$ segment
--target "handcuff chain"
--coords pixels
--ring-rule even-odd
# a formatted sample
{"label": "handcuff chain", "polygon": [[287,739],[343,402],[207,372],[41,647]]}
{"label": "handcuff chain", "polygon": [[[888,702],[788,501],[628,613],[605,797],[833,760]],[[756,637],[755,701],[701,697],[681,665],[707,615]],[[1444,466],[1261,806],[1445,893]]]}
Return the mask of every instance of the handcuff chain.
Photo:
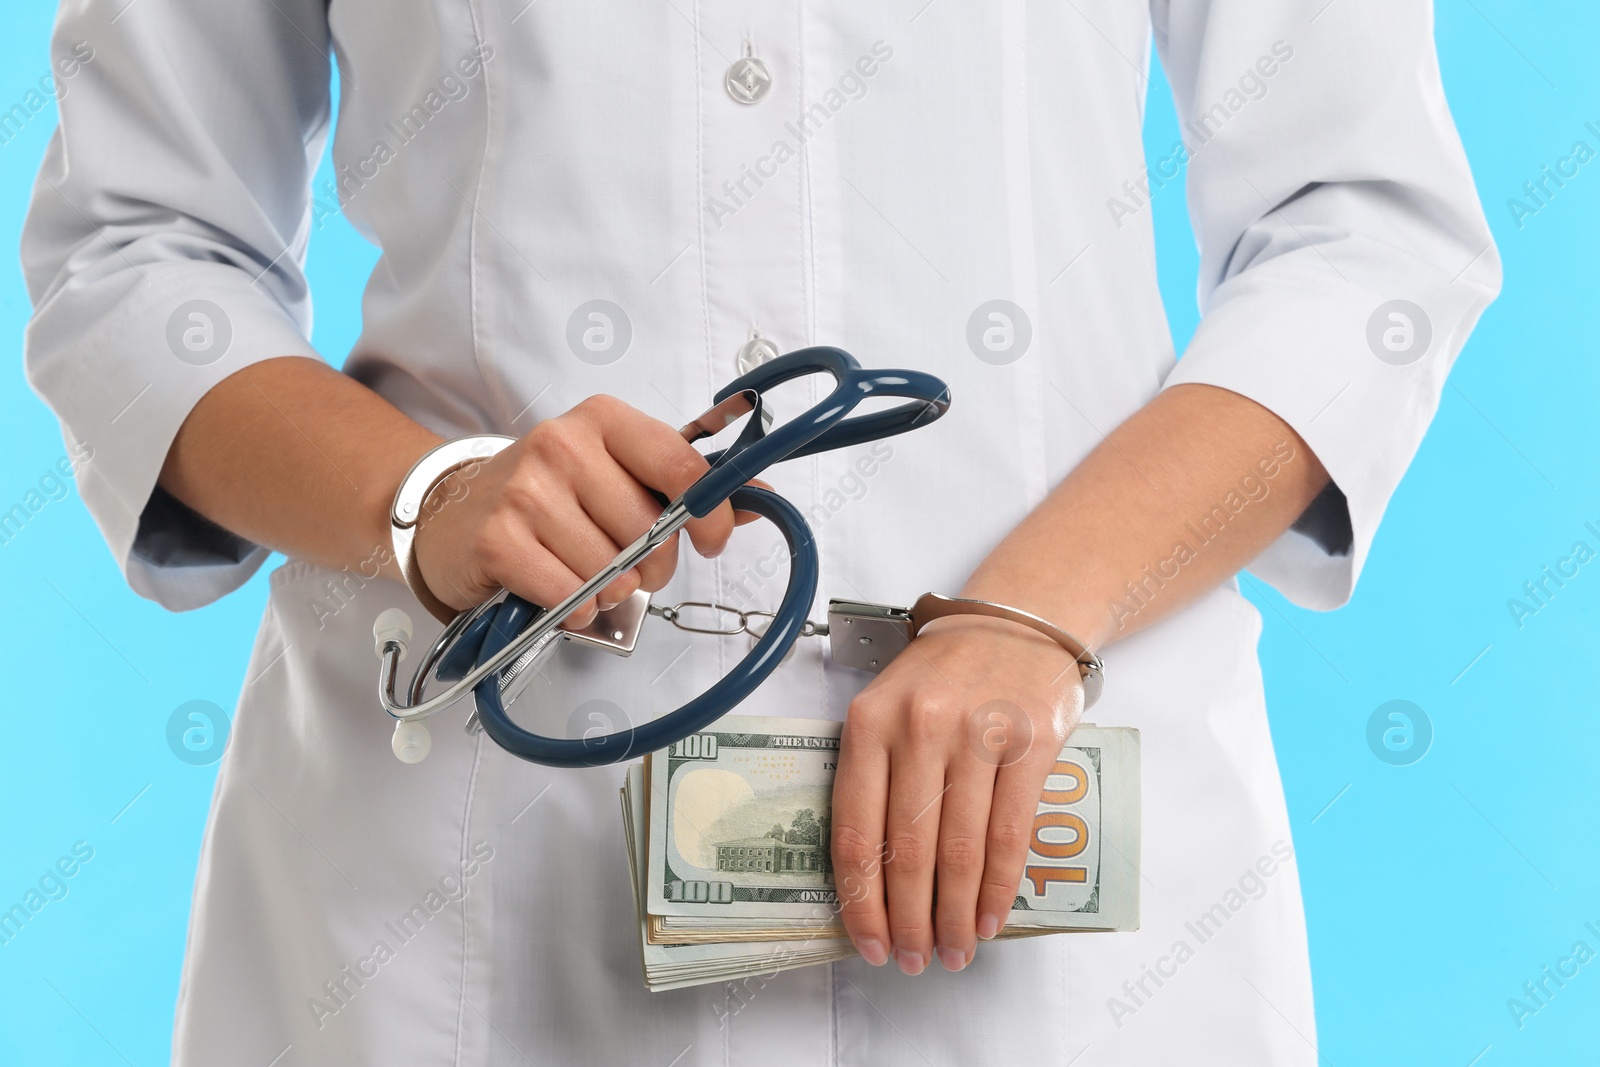
{"label": "handcuff chain", "polygon": [[[700,601],[684,601],[670,606],[649,605],[647,613],[660,617],[682,631],[694,633],[729,636],[745,633],[759,639],[765,634],[765,628],[757,629],[750,627],[751,618],[773,619],[775,612],[759,609],[740,609],[716,602]],[[713,627],[693,626],[682,621],[682,611],[686,608],[707,609],[720,615],[725,613],[737,617],[738,623],[734,626]],[[826,636],[829,628],[826,623],[816,623],[808,618],[803,624],[799,637]]]}

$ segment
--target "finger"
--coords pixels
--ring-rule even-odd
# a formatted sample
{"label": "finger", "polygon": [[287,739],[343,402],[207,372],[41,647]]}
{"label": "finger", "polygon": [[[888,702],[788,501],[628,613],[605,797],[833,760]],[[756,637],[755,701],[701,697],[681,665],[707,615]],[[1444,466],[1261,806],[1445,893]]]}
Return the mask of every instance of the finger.
{"label": "finger", "polygon": [[906,974],[919,974],[932,959],[933,941],[932,914],[936,851],[947,778],[947,759],[939,728],[943,709],[925,697],[918,697],[908,712],[908,727],[891,752],[890,785],[885,837],[893,860],[885,865],[885,897],[896,962]]}
{"label": "finger", "polygon": [[[494,539],[494,546],[488,553],[493,580],[511,593],[542,607],[549,607],[559,603],[581,586],[582,580],[552,552],[532,536],[519,537],[503,536]],[[581,628],[593,621],[597,610],[596,600],[592,597],[573,612],[563,625],[569,628]]]}
{"label": "finger", "polygon": [[696,551],[703,557],[712,558],[719,556],[726,546],[735,525],[732,506],[727,501],[723,501],[704,517],[690,520],[684,526]]}
{"label": "finger", "polygon": [[884,833],[889,771],[888,752],[868,721],[873,711],[858,698],[851,706],[842,730],[839,760],[833,787],[830,849],[842,921],[857,950],[874,967],[886,963],[891,943],[883,897]]}
{"label": "finger", "polygon": [[1038,739],[1025,757],[1000,768],[996,776],[989,816],[983,873],[977,904],[976,935],[985,940],[994,937],[1005,924],[1022,881],[1034,830],[1034,821],[1047,775],[1053,766],[1059,746],[1053,746],[1048,730],[1040,730]]}
{"label": "finger", "polygon": [[[534,601],[544,607],[552,607],[609,564],[620,550],[573,497],[557,492],[543,492],[531,488],[511,500],[528,531],[539,530],[538,543],[578,580],[562,590],[556,599]],[[635,570],[629,570],[606,585],[600,592],[608,604],[618,603],[637,589],[640,578]],[[592,622],[597,605],[592,597],[582,608],[569,615],[562,625],[567,629],[582,628]],[[512,537],[513,544],[525,538]]]}
{"label": "finger", "polygon": [[[598,417],[606,451],[637,481],[674,499],[695,483],[710,467],[705,458],[672,427],[648,416],[611,397],[593,397],[583,403],[593,407]],[[703,518],[691,519],[685,526],[697,551],[706,556],[715,556],[721,552],[733,530],[732,508],[725,501]]]}
{"label": "finger", "polygon": [[595,522],[618,544],[628,544],[646,532],[661,512],[661,507],[645,487],[608,452],[603,456],[586,463],[572,487],[576,497]]}
{"label": "finger", "polygon": [[[576,487],[579,502],[594,523],[609,536],[612,544],[619,546],[631,544],[648,530],[660,513],[660,507],[643,486],[608,455],[608,462],[581,479]],[[676,567],[678,541],[676,533],[636,565],[637,581],[621,595],[626,596],[638,587],[653,591],[663,588],[670,580]],[[608,605],[619,602],[622,597],[612,598],[613,587],[620,587],[620,579],[601,596],[602,602]]]}
{"label": "finger", "polygon": [[959,971],[971,961],[976,949],[976,913],[984,869],[990,811],[995,783],[994,767],[961,748],[951,769],[951,785],[943,797],[936,857],[935,946],[941,965],[948,971]]}
{"label": "finger", "polygon": [[610,610],[624,601],[641,587],[642,580],[638,568],[627,571],[602,588],[595,598],[597,606],[600,610]]}
{"label": "finger", "polygon": [[634,569],[639,575],[639,587],[653,592],[664,588],[673,575],[677,564],[679,540],[678,534],[674,534],[637,564]]}

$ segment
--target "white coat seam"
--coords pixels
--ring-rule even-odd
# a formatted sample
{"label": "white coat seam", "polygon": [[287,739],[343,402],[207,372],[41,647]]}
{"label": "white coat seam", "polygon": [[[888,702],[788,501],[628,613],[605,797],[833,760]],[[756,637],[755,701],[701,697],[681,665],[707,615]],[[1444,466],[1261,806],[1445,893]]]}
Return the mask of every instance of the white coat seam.
{"label": "white coat seam", "polygon": [[[809,141],[801,143],[802,171],[797,191],[802,233],[801,264],[801,296],[806,345],[817,344],[815,307],[816,291],[816,253],[813,157]],[[805,114],[805,60],[804,5],[796,5],[796,101],[802,120]],[[820,453],[814,453],[808,465],[813,505],[819,501],[822,481],[822,461]],[[825,661],[819,656],[816,669],[817,707],[826,709],[828,696]],[[819,535],[813,532],[811,536],[817,552],[819,588],[827,588],[827,561]],[[817,376],[813,375],[810,382],[811,400],[813,406],[821,401]]]}
{"label": "white coat seam", "polygon": [[[465,1012],[467,1001],[467,981],[470,956],[470,945],[469,898],[462,897],[462,945],[459,998],[456,1025],[456,1043],[454,1061],[456,1067],[460,1067],[462,1050]],[[469,847],[471,816],[479,767],[481,760],[484,735],[480,733],[476,736],[473,760],[469,775],[463,812],[460,857],[460,870],[464,871]]]}
{"label": "white coat seam", "polygon": [[[705,343],[705,380],[708,394],[716,390],[712,327],[710,313],[707,243],[705,220],[705,136],[704,77],[700,4],[695,2],[692,9],[691,27],[694,44],[695,126],[695,212],[699,265],[699,282]],[[723,586],[723,567],[720,559],[711,559],[710,589],[720,592]],[[724,643],[719,641],[717,647],[719,674],[725,662]],[[727,1028],[724,1028],[724,1058],[727,1056]]]}
{"label": "white coat seam", "polygon": [[[1070,1005],[1074,1002],[1070,999],[1071,983],[1071,971],[1073,960],[1072,947],[1070,943],[1062,946],[1060,975],[1061,979],[1061,1004]],[[1070,1024],[1072,1016],[1068,1013],[1063,1030],[1065,1031],[1064,1052],[1070,1050],[1072,1043],[1073,1036]]]}
{"label": "white coat seam", "polygon": [[830,999],[829,1007],[830,1015],[830,1041],[828,1059],[831,1066],[836,1067],[839,1062],[838,970],[836,962],[827,963],[829,975]]}
{"label": "white coat seam", "polygon": [[1033,456],[1041,501],[1051,493],[1048,423],[1044,386],[1049,374],[1044,361],[1044,294],[1040,291],[1036,243],[1037,232],[1032,195],[1032,119],[1029,92],[1028,5],[1027,0],[1020,0],[1018,34],[1018,75],[1021,101],[1021,174],[1024,185],[1022,238],[1027,242],[1029,271],[1028,281],[1036,320],[1034,346],[1036,357],[1033,361],[1039,384],[1032,390],[1039,435],[1036,448],[1029,449]]}
{"label": "white coat seam", "polygon": [[[816,287],[816,248],[813,190],[814,173],[812,167],[811,139],[801,143],[804,173],[798,190],[800,201],[801,223],[805,237],[801,252],[801,295],[805,329],[805,337],[807,345],[816,343],[815,299]],[[797,106],[803,122],[805,115],[805,58],[804,5],[797,4],[796,40],[797,94]],[[815,401],[815,384],[812,395]]]}
{"label": "white coat seam", "polygon": [[[483,360],[483,348],[480,330],[480,289],[478,271],[478,242],[480,209],[487,172],[493,119],[492,75],[486,61],[483,65],[484,80],[483,142],[476,180],[469,209],[469,224],[467,262],[469,325],[472,342],[473,361],[496,406],[503,426],[510,430],[511,406],[497,377],[491,375]],[[474,0],[466,0],[466,7],[475,43],[480,56],[485,42]]]}
{"label": "white coat seam", "polygon": [[[707,389],[715,391],[714,350],[710,312],[707,244],[705,218],[705,135],[704,79],[700,4],[696,0],[692,8],[692,34],[694,42],[695,124],[695,174],[696,186],[695,219],[700,269],[699,278],[705,346],[705,364]],[[721,1028],[723,1065],[729,1067],[731,1061],[731,1020],[728,1010],[730,985],[724,982],[724,1024]],[[711,589],[722,590],[723,570],[719,557],[711,560]],[[717,641],[719,675],[725,661],[724,642]]]}
{"label": "white coat seam", "polygon": [[696,147],[695,165],[696,191],[695,215],[700,275],[699,281],[702,309],[702,319],[705,341],[707,381],[712,381],[712,335],[709,304],[708,265],[705,223],[705,200],[704,147],[705,135],[703,89],[703,59],[700,28],[700,8],[697,1],[693,6],[692,33],[694,44]]}

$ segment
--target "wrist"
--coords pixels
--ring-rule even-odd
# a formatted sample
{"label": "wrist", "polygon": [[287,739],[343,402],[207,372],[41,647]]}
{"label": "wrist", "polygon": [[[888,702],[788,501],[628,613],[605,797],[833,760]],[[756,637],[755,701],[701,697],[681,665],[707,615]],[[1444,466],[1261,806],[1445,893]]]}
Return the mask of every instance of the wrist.
{"label": "wrist", "polygon": [[[985,597],[952,597],[930,592],[917,599],[909,613],[913,633],[925,629],[929,624],[942,618],[976,616],[1005,621],[1046,639],[1064,654],[1070,662],[1051,681],[1070,673],[1081,679],[1085,708],[1097,701],[1103,688],[1104,664],[1091,648],[1078,637],[1047,618],[1021,607]],[[1001,643],[1014,651],[1019,648],[1008,638],[1001,638]],[[1054,659],[1042,659],[1043,663],[1053,663]]]}
{"label": "wrist", "polygon": [[1024,654],[1029,663],[1037,663],[1053,680],[1066,684],[1081,683],[1081,671],[1075,657],[1055,640],[1021,623],[1009,619],[972,615],[953,615],[929,621],[922,626],[919,635],[938,634],[955,640],[984,642],[985,647]]}
{"label": "wrist", "polygon": [[447,439],[418,425],[405,441],[397,443],[387,451],[388,458],[380,477],[371,479],[371,487],[364,495],[362,507],[363,551],[366,557],[377,562],[382,576],[395,581],[404,581],[402,569],[393,549],[392,512],[398,490],[406,476],[416,461]]}
{"label": "wrist", "polygon": [[[1073,635],[1089,650],[1099,652],[1109,640],[1112,632],[1110,616],[1103,605],[1097,606],[1086,596],[1079,596],[1067,590],[1053,595],[1043,595],[1038,582],[1023,575],[1012,576],[980,567],[961,588],[957,596],[1001,603],[1035,614]],[[1011,623],[1014,628],[1024,630],[1028,628]]]}
{"label": "wrist", "polygon": [[[424,520],[436,517],[450,504],[459,502],[471,492],[466,480],[476,477],[483,464],[517,440],[501,434],[479,434],[448,440],[428,450],[412,464],[396,491],[391,509],[391,532],[394,560],[402,579],[423,607],[439,621],[449,623],[468,601],[456,605],[441,598],[424,576],[416,547]],[[446,575],[444,588],[461,589]]]}

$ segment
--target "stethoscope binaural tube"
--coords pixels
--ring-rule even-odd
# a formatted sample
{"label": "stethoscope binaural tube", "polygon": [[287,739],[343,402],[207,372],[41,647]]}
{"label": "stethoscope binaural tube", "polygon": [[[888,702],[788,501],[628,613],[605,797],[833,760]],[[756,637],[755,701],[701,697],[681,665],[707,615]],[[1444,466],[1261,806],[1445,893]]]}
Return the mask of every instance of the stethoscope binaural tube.
{"label": "stethoscope binaural tube", "polygon": [[[834,388],[824,400],[790,421],[767,432],[754,419],[731,447],[706,457],[712,468],[682,495],[682,501],[692,515],[702,518],[731,494],[737,486],[758,475],[772,464],[899,434],[939,419],[950,406],[949,389],[942,380],[925,372],[901,369],[883,370],[862,368],[848,352],[829,346],[817,346],[797,351],[755,368],[726,385],[713,399],[719,404],[740,393],[750,392],[758,397],[781,383],[823,372],[834,378]],[[905,397],[911,402],[863,415],[850,414],[863,399]]]}
{"label": "stethoscope binaural tube", "polygon": [[[486,678],[473,689],[479,722],[490,738],[513,755],[535,763],[561,767],[591,767],[621,762],[668,746],[712,724],[749,696],[778,666],[803,630],[819,583],[819,559],[812,533],[800,512],[782,496],[757,486],[742,486],[728,498],[735,509],[755,513],[775,524],[787,542],[790,557],[788,583],[770,625],[748,653],[712,687],[671,713],[642,724],[600,737],[552,738],[533,733],[512,722],[504,708],[498,674]],[[511,641],[543,610],[519,597],[509,596],[489,613],[474,660],[481,665]]]}

